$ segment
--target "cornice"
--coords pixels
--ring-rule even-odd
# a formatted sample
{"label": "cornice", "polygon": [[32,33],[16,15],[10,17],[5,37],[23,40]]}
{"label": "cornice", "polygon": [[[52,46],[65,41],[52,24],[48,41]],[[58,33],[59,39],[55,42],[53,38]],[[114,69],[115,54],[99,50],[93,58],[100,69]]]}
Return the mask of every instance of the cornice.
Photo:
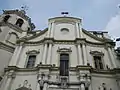
{"label": "cornice", "polygon": [[[75,67],[71,67],[70,66],[69,71],[76,71],[74,72],[82,71],[86,71],[84,72],[89,71],[90,73],[91,74],[106,75],[115,75],[120,74],[120,69],[116,69],[106,70],[99,70],[95,69],[90,66],[81,66],[79,65]],[[50,71],[59,71],[59,67],[53,66],[49,64],[50,65],[38,65],[37,67],[31,68],[20,68],[16,66],[7,66],[9,67],[5,68],[5,72],[11,71],[12,70],[16,72],[36,72],[40,70],[40,69],[44,69],[42,70],[46,69]],[[119,78],[118,76],[117,78]]]}
{"label": "cornice", "polygon": [[26,20],[28,20],[30,18],[21,11],[17,9],[18,10],[4,10],[4,14],[15,14],[21,17]]}
{"label": "cornice", "polygon": [[82,38],[78,40],[79,39],[71,40],[56,40],[53,38],[45,38],[39,41],[31,42],[25,40],[27,39],[23,40],[19,40],[17,41],[18,45],[20,42],[24,42],[24,44],[38,45],[36,44],[40,45],[38,44],[43,44],[47,42],[47,43],[60,44],[66,44],[69,45],[67,44],[71,45],[82,44],[90,45],[88,44],[93,45],[99,46],[97,45],[102,46],[103,46],[107,43],[103,42],[103,43],[92,42],[88,41],[84,38]]}
{"label": "cornice", "polygon": [[82,19],[73,17],[53,17],[55,18],[50,18],[49,21],[55,20],[53,21],[65,20],[70,20],[76,22],[76,21],[81,22]]}
{"label": "cornice", "polygon": [[2,42],[0,42],[0,49],[6,50],[7,51],[13,53],[15,49],[15,47],[13,47]]}

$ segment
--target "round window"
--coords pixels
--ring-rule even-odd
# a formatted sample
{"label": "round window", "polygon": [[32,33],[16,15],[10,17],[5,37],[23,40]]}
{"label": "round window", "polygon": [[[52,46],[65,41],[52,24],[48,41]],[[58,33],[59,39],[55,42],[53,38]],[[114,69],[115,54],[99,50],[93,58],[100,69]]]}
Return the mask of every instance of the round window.
{"label": "round window", "polygon": [[63,34],[67,34],[69,31],[70,30],[66,28],[62,28],[61,31]]}

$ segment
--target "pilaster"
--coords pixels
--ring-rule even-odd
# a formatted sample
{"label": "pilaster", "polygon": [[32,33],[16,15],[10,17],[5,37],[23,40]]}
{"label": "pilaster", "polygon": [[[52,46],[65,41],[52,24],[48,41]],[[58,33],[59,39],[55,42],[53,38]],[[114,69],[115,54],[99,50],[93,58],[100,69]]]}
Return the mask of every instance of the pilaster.
{"label": "pilaster", "polygon": [[52,45],[54,44],[50,43],[49,42],[48,53],[47,60],[47,64],[51,64],[51,61],[52,57],[51,59],[52,53]]}
{"label": "pilaster", "polygon": [[46,60],[47,50],[47,43],[45,43],[44,46],[43,56],[42,61],[43,64],[46,64]]}
{"label": "pilaster", "polygon": [[23,45],[23,43],[19,43],[21,44],[17,45],[13,55],[9,64],[9,66],[16,66],[19,60],[20,55]]}
{"label": "pilaster", "polygon": [[77,36],[78,39],[80,36],[79,28],[78,24],[80,24],[76,22],[76,26]]}
{"label": "pilaster", "polygon": [[111,45],[107,44],[106,46],[108,51],[108,55],[110,59],[110,61],[113,66],[111,67],[116,68],[115,58],[114,58],[111,48],[112,48]]}
{"label": "pilaster", "polygon": [[4,90],[10,90],[11,88],[12,82],[16,75],[15,74],[14,70],[10,70],[8,73],[7,78],[5,85]]}
{"label": "pilaster", "polygon": [[54,32],[55,23],[54,22],[50,23],[52,24],[51,27],[51,33],[50,37],[52,38],[54,35],[53,36]]}

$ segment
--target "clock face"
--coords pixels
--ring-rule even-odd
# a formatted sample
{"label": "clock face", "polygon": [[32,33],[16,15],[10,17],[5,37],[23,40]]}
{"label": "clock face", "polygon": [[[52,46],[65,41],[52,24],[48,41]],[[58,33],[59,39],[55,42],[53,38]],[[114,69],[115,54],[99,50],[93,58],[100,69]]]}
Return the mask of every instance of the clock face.
{"label": "clock face", "polygon": [[69,29],[65,28],[62,28],[61,30],[62,34],[66,34],[69,33]]}

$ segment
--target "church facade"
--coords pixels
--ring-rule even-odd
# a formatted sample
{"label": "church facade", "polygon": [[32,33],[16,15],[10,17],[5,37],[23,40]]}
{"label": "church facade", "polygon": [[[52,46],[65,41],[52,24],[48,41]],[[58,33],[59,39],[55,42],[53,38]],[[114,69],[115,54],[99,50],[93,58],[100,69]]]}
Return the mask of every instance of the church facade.
{"label": "church facade", "polygon": [[120,86],[120,61],[117,57],[118,53],[116,54],[114,49],[115,43],[109,38],[108,32],[100,31],[88,31],[82,28],[82,21],[80,18],[63,16],[64,17],[56,17],[48,19],[48,28],[41,30],[33,30],[35,27],[33,23],[31,23],[30,18],[26,15],[24,11],[20,10],[5,10],[1,16],[0,14],[0,90],[119,90]]}

